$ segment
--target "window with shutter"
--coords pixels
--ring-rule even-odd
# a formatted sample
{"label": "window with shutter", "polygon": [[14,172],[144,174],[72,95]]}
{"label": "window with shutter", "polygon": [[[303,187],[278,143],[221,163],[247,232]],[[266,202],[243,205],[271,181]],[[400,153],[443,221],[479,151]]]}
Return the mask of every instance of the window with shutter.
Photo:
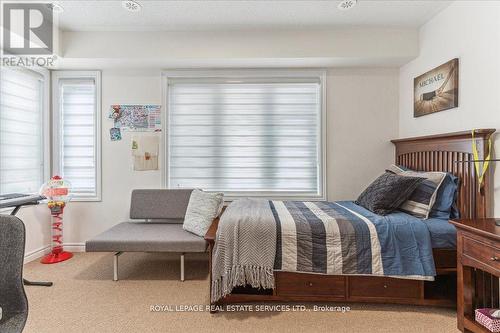
{"label": "window with shutter", "polygon": [[168,134],[167,185],[172,188],[199,188],[210,191],[221,191],[230,197],[247,196],[318,198],[323,197],[322,174],[322,82],[321,77],[270,77],[260,76],[248,78],[192,78],[168,78]]}
{"label": "window with shutter", "polygon": [[0,193],[37,193],[45,178],[44,169],[44,105],[45,101],[44,86],[45,82],[43,75],[32,71],[2,67],[0,82]]}
{"label": "window with shutter", "polygon": [[57,146],[54,150],[57,154],[55,158],[55,171],[72,184],[72,193],[75,199],[86,200],[84,199],[95,200],[100,198],[100,162],[99,121],[98,78],[95,74],[91,73],[87,75],[69,72],[56,72],[55,83],[53,87],[58,89],[54,100],[57,100],[57,117],[55,117],[55,133],[57,133]]}

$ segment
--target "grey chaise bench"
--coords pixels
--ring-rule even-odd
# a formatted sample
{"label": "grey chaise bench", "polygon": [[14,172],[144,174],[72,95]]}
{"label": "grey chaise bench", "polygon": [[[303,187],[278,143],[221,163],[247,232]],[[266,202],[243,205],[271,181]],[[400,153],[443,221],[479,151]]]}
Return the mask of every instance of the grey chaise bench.
{"label": "grey chaise bench", "polygon": [[203,237],[198,236],[184,230],[182,225],[192,190],[182,189],[158,189],[156,190],[134,190],[131,195],[130,218],[135,221],[120,223],[86,242],[86,252],[114,252],[114,269],[113,280],[118,281],[118,257],[124,252],[167,252],[180,253],[180,280],[184,282],[184,253],[206,252],[207,244]]}

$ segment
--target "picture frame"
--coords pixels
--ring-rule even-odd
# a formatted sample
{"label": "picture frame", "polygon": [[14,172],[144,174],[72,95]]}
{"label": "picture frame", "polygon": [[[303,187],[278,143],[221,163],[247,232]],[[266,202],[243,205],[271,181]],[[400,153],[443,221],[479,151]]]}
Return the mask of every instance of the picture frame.
{"label": "picture frame", "polygon": [[415,78],[414,79],[414,118],[458,107],[459,87],[459,59],[455,58]]}

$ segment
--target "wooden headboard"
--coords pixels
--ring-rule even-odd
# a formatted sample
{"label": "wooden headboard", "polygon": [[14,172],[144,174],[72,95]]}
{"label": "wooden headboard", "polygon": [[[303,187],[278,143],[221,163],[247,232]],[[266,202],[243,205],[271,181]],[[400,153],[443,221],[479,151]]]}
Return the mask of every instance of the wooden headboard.
{"label": "wooden headboard", "polygon": [[[390,141],[395,145],[395,163],[419,171],[443,171],[452,173],[459,178],[459,186],[457,198],[457,204],[461,218],[471,218],[490,217],[492,212],[492,178],[488,170],[485,176],[483,185],[480,190],[474,169],[473,157],[471,140],[472,136],[471,131],[451,133],[394,140]],[[477,129],[475,135],[480,159],[485,159],[487,152],[487,142],[496,129]]]}

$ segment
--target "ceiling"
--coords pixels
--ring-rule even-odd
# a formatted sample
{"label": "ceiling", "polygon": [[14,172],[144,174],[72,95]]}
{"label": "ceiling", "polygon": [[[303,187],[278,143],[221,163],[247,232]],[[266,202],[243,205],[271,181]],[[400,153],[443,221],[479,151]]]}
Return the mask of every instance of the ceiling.
{"label": "ceiling", "polygon": [[451,1],[431,0],[433,1],[359,0],[357,6],[347,11],[341,11],[336,8],[340,1],[330,0],[306,0],[298,1],[276,0],[175,0],[137,1],[142,5],[142,9],[138,14],[124,10],[120,1],[99,1],[67,0],[57,2],[65,9],[59,16],[59,26],[66,31],[183,31],[236,29],[241,30],[266,29],[323,29],[347,26],[391,26],[415,28],[420,26],[451,3]]}

